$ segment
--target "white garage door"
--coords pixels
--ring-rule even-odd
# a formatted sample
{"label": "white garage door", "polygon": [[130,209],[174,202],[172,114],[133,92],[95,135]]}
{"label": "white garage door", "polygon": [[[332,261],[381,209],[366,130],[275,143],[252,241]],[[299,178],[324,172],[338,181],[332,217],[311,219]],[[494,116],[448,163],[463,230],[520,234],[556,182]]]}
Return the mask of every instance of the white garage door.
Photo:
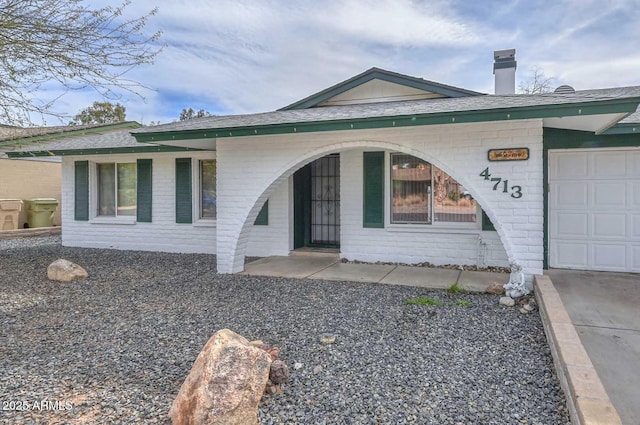
{"label": "white garage door", "polygon": [[621,150],[549,151],[549,262],[551,267],[591,270],[640,272],[640,150],[636,149]]}

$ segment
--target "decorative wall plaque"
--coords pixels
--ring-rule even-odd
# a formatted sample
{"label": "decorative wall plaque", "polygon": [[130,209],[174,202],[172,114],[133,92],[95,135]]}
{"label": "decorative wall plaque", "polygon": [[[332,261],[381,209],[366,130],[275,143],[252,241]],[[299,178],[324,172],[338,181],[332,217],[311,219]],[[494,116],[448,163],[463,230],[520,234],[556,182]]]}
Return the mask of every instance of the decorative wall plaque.
{"label": "decorative wall plaque", "polygon": [[488,150],[488,161],[514,161],[529,160],[529,148],[510,148],[508,149],[492,149]]}

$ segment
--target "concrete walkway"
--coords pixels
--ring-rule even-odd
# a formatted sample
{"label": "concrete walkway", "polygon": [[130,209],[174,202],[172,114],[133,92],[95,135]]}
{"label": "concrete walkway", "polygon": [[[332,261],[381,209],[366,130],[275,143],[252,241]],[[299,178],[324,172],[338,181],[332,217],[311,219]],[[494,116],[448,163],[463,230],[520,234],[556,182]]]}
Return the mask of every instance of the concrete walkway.
{"label": "concrete walkway", "polygon": [[545,273],[551,279],[565,307],[581,341],[608,395],[624,425],[640,425],[640,274],[561,270],[550,270]]}
{"label": "concrete walkway", "polygon": [[495,282],[502,284],[508,282],[509,276],[503,273],[481,272],[434,268],[375,264],[356,264],[342,263],[338,257],[328,256],[278,256],[266,257],[250,263],[246,264],[244,274],[262,276],[302,278],[343,281],[369,282],[440,289],[446,289],[457,283],[460,288],[469,291],[484,292],[489,285]]}

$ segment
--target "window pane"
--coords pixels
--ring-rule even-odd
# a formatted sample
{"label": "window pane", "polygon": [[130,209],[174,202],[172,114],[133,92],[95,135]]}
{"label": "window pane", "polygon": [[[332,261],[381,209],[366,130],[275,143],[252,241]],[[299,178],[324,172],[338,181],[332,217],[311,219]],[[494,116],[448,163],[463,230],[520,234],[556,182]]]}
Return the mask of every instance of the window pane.
{"label": "window pane", "polygon": [[137,207],[137,167],[135,163],[117,164],[117,176],[118,180],[117,189],[117,216],[135,216]]}
{"label": "window pane", "polygon": [[111,164],[97,164],[98,176],[98,207],[97,216],[115,216],[115,164],[111,163]]}
{"label": "window pane", "polygon": [[434,167],[434,197],[435,221],[442,222],[476,222],[476,202],[469,192],[454,179],[446,173],[438,168]]}
{"label": "window pane", "polygon": [[391,190],[392,194],[391,207],[391,223],[431,223],[430,201],[431,191],[431,164],[410,155],[398,154],[391,154]]}
{"label": "window pane", "polygon": [[200,218],[212,219],[216,219],[216,205],[217,201],[216,190],[216,160],[204,160],[200,162],[200,176],[201,196],[200,203],[201,209],[200,214]]}

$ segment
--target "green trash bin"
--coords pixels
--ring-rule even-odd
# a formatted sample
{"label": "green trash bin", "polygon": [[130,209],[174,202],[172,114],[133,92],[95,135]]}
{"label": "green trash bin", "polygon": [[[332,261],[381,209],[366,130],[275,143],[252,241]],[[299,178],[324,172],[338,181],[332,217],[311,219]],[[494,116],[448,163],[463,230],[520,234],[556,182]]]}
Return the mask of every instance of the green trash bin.
{"label": "green trash bin", "polygon": [[51,198],[35,198],[37,199],[25,200],[27,217],[27,221],[29,228],[49,227],[53,227],[53,216],[59,203],[58,200]]}

